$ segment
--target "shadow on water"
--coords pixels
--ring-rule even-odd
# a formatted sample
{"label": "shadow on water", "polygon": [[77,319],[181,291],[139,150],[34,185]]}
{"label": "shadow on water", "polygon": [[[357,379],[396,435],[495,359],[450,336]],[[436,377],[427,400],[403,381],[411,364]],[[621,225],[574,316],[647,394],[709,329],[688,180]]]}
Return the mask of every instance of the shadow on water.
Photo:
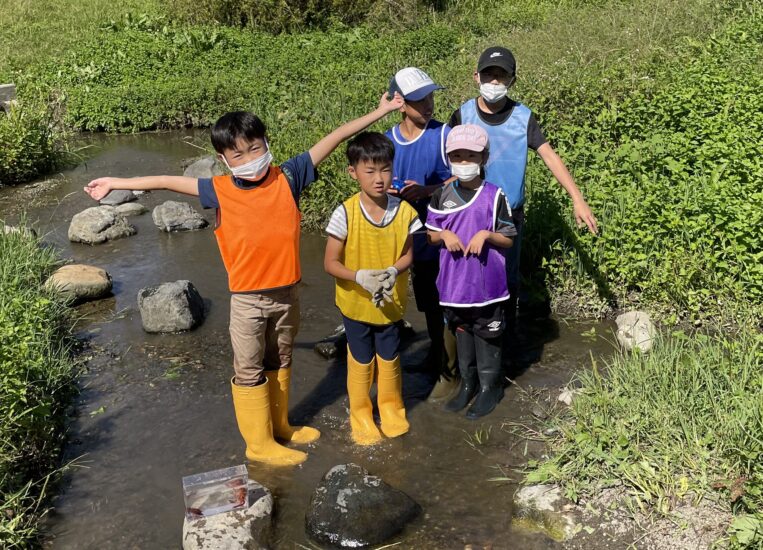
{"label": "shadow on water", "polygon": [[[64,461],[81,457],[65,478],[46,525],[49,536],[45,546],[56,549],[179,548],[183,519],[182,476],[245,462],[243,443],[237,431],[230,395],[231,355],[228,331],[229,297],[224,270],[211,229],[172,235],[157,230],[148,214],[129,219],[139,229],[136,236],[92,247],[69,243],[66,234],[72,215],[94,204],[80,191],[88,180],[105,175],[179,174],[182,161],[199,153],[181,140],[182,133],[93,138],[99,150],[88,161],[43,186],[0,190],[0,218],[14,224],[21,206],[28,208],[28,217],[67,260],[104,267],[114,279],[113,297],[78,307],[80,336],[89,342],[87,369],[82,376]],[[470,543],[478,547],[543,549],[553,544],[538,536],[512,531],[509,522],[515,485],[513,471],[527,462],[523,441],[504,427],[506,422],[529,421],[532,402],[527,399],[541,391],[553,397],[577,369],[588,366],[591,352],[597,357],[611,353],[610,344],[601,338],[585,339],[580,333],[606,334],[612,327],[604,323],[567,323],[542,315],[523,316],[517,370],[511,373],[515,381],[494,413],[475,423],[423,400],[432,379],[410,368],[424,361],[427,351],[424,316],[411,307],[406,317],[416,331],[402,354],[404,373],[403,386],[411,433],[369,449],[353,445],[349,436],[345,359],[326,361],[311,350],[314,344],[333,332],[341,319],[333,304],[333,281],[322,271],[323,236],[305,234],[302,249],[303,279],[300,285],[302,324],[293,356],[291,417],[321,429],[321,439],[306,448],[310,458],[297,468],[274,469],[253,463],[249,474],[273,491],[277,504],[275,530],[276,548],[311,548],[304,531],[304,518],[313,490],[325,472],[339,463],[356,462],[421,503],[424,513],[395,542],[398,548],[461,548]],[[154,335],[142,331],[136,296],[141,288],[177,279],[190,279],[204,298],[208,313],[203,324],[190,333]],[[195,200],[157,191],[139,198],[150,209],[167,200],[183,200],[199,208]],[[488,481],[505,473],[510,481]],[[212,223],[212,211],[201,212]]]}

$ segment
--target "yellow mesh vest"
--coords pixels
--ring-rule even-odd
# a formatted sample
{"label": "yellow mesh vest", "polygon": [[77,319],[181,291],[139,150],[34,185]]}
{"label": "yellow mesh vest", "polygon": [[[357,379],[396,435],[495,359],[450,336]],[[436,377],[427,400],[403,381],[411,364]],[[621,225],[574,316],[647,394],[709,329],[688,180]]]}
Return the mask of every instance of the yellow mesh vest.
{"label": "yellow mesh vest", "polygon": [[[383,227],[378,226],[365,217],[360,205],[360,195],[356,194],[343,203],[347,214],[347,236],[341,261],[347,268],[355,271],[361,269],[385,269],[393,265],[400,257],[409,234],[409,227],[418,215],[408,203],[402,201],[394,219],[387,225]],[[398,276],[393,292],[393,301],[380,308],[374,307],[369,293],[354,281],[336,280],[336,304],[344,316],[357,321],[378,325],[386,325],[402,319],[407,304],[408,274],[407,270]]]}

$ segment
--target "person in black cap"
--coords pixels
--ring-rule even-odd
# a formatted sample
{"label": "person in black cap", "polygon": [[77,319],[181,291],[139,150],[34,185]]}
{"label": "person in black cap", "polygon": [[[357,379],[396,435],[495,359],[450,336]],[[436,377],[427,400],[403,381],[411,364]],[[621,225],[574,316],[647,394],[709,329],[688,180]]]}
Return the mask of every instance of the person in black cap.
{"label": "person in black cap", "polygon": [[519,284],[519,265],[522,231],[524,223],[525,173],[528,148],[536,151],[557,180],[572,199],[574,216],[579,227],[586,226],[594,235],[598,231],[596,219],[562,160],[547,141],[534,116],[528,107],[508,97],[507,92],[516,81],[516,61],[511,51],[498,45],[486,49],[480,56],[473,78],[479,87],[480,95],[463,103],[452,115],[449,124],[451,128],[461,124],[477,124],[488,132],[491,148],[490,158],[485,166],[485,179],[501,188],[509,201],[517,232],[513,247],[508,249],[506,262],[508,283],[511,297],[506,306],[507,323],[510,333],[515,325],[516,307]]}

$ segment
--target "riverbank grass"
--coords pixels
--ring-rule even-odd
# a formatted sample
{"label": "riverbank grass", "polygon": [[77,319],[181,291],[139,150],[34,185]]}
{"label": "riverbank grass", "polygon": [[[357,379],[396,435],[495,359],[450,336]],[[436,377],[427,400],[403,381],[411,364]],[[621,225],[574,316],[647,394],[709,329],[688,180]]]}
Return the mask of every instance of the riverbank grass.
{"label": "riverbank grass", "polygon": [[763,544],[763,341],[760,333],[752,328],[732,337],[724,334],[687,336],[680,331],[660,342],[649,355],[623,353],[604,365],[596,363],[578,376],[583,391],[558,421],[561,435],[549,443],[553,451],[549,460],[530,463],[527,483],[554,482],[561,484],[569,498],[576,501],[582,496],[593,496],[603,488],[622,485],[627,489],[634,505],[642,511],[668,514],[678,500],[718,499],[737,514],[729,529],[729,541],[740,546]]}
{"label": "riverbank grass", "polygon": [[51,474],[59,467],[60,451],[63,440],[65,410],[73,394],[76,364],[72,357],[69,333],[71,321],[65,303],[42,284],[58,263],[54,250],[40,246],[39,240],[23,232],[7,234],[0,230],[0,503],[0,548],[25,548],[35,543],[39,519],[44,510],[43,501]]}

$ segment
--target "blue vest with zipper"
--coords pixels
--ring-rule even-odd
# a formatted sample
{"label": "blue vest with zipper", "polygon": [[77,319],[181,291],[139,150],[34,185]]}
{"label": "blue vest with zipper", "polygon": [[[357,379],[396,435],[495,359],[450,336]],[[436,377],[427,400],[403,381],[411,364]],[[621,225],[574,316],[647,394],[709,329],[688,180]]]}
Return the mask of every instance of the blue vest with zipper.
{"label": "blue vest with zipper", "polygon": [[527,137],[527,129],[531,110],[521,103],[516,103],[509,118],[503,123],[499,125],[491,125],[486,123],[479,117],[477,99],[471,99],[463,104],[460,109],[461,124],[475,124],[480,126],[488,132],[489,142],[489,157],[485,167],[485,179],[500,187],[508,199],[512,209],[523,206],[525,198],[525,172],[528,152]]}

